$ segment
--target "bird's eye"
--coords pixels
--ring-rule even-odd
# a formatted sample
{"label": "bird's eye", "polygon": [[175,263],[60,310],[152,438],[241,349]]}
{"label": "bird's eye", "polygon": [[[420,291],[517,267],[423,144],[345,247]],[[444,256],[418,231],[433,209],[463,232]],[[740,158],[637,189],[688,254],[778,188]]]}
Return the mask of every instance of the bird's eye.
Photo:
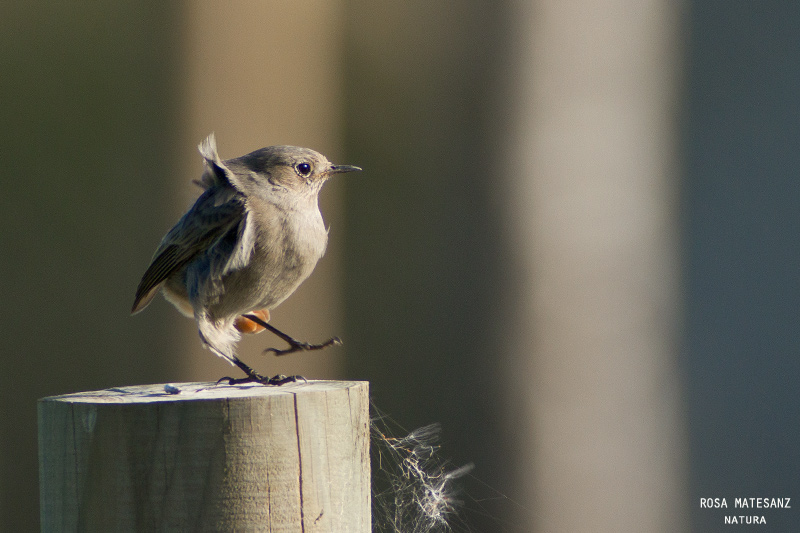
{"label": "bird's eye", "polygon": [[297,164],[296,169],[299,174],[304,177],[306,177],[311,173],[312,169],[311,165],[308,163],[305,162]]}

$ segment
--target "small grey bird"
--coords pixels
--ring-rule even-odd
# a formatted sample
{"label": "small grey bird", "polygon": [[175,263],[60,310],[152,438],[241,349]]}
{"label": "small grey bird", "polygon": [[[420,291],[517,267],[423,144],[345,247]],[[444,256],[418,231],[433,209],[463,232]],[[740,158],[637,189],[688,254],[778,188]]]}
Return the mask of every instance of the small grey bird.
{"label": "small grey bird", "polygon": [[246,373],[247,377],[239,379],[223,378],[232,383],[255,382],[276,385],[295,378],[280,376],[270,378],[260,375],[236,357],[235,348],[241,333],[252,333],[268,329],[289,343],[288,350],[267,349],[278,355],[304,350],[314,350],[341,343],[335,337],[321,344],[310,344],[298,341],[269,325],[269,311],[286,299],[309,276],[326,249],[327,233],[318,205],[318,195],[323,184],[335,174],[362,170],[356,166],[333,165],[322,155],[310,149],[290,146],[273,146],[260,149],[238,158],[222,161],[218,155],[213,132],[198,148],[205,161],[205,170],[198,184],[206,190],[162,240],[137,289],[131,313],[138,313],[148,305],[160,289],[167,300],[186,316],[194,317],[197,322],[201,339],[205,346]]}

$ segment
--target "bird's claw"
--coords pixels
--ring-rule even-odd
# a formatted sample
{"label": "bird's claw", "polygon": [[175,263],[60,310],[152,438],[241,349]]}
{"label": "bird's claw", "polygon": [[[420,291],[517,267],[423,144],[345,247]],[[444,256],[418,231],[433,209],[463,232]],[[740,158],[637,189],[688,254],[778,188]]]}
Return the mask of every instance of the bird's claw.
{"label": "bird's claw", "polygon": [[303,376],[295,375],[292,376],[278,375],[271,377],[263,376],[254,372],[243,378],[234,378],[226,376],[217,381],[218,385],[226,381],[228,385],[236,385],[248,383],[257,383],[265,385],[279,386],[288,383],[301,381],[306,382],[308,381]]}
{"label": "bird's claw", "polygon": [[264,353],[272,353],[276,356],[281,356],[301,351],[310,351],[323,349],[332,346],[338,346],[343,344],[339,337],[334,337],[320,344],[312,344],[305,342],[295,341],[297,340],[287,341],[291,347],[282,350],[275,348],[268,348],[264,350]]}

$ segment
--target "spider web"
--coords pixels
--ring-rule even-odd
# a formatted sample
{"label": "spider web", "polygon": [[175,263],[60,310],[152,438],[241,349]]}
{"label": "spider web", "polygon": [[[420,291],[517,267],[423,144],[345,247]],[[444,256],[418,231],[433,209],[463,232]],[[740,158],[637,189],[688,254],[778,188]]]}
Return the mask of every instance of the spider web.
{"label": "spider web", "polygon": [[390,436],[394,432],[405,433],[399,425],[383,414],[372,404],[373,416],[370,422],[373,465],[373,530],[378,533],[438,533],[469,530],[458,513],[464,502],[458,498],[461,489],[455,481],[470,472],[473,467],[472,463],[454,469],[438,454],[441,429],[440,424],[432,424],[414,430],[402,437]]}

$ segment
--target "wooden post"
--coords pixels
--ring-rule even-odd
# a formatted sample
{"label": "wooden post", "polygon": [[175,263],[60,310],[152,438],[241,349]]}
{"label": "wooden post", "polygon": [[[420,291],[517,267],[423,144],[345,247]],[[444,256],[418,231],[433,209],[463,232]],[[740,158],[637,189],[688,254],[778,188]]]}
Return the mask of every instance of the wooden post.
{"label": "wooden post", "polygon": [[212,531],[327,532],[367,533],[371,530],[368,395],[368,382],[315,381],[278,386],[246,385],[235,386],[195,383],[164,385],[137,386],[43,398],[38,403],[41,512],[42,531]]}

